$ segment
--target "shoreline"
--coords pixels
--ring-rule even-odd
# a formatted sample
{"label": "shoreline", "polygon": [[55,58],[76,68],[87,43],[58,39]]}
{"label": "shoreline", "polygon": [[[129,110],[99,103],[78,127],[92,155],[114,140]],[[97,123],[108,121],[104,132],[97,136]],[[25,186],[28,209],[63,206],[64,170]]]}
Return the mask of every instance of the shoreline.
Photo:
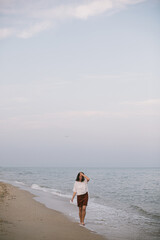
{"label": "shoreline", "polygon": [[0,182],[0,239],[3,240],[43,240],[51,240],[55,239],[58,240],[70,240],[74,239],[79,240],[81,239],[86,240],[106,240],[105,236],[98,235],[98,234],[87,229],[79,226],[79,223],[73,222],[66,216],[59,212],[48,208],[43,204],[38,202],[34,199],[35,195],[4,182]]}

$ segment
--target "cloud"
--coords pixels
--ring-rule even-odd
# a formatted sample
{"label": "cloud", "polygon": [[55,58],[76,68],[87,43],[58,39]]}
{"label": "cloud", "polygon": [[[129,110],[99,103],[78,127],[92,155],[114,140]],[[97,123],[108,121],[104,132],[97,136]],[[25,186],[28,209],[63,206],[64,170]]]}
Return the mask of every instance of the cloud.
{"label": "cloud", "polygon": [[64,19],[69,18],[73,18],[82,19],[84,20],[92,16],[100,15],[101,14],[108,10],[112,9],[113,8],[113,4],[111,0],[105,1],[107,0],[102,0],[98,1],[93,1],[89,3],[81,4],[74,6],[76,5],[67,5],[69,6],[63,5],[59,6],[55,8],[43,11],[39,11],[38,15],[42,17],[47,16],[50,18]]}
{"label": "cloud", "polygon": [[134,102],[130,101],[126,101],[121,103],[122,105],[126,105],[139,106],[155,106],[160,105],[160,99],[147,99],[149,100],[141,101],[132,101]]}
{"label": "cloud", "polygon": [[84,3],[84,1],[78,1],[78,4],[73,3],[71,4],[64,4],[46,9],[47,8],[41,8],[31,11],[31,15],[36,18],[40,18],[59,19],[73,18],[85,20],[89,18],[90,17],[99,15],[112,10],[113,11],[117,11],[117,9],[123,9],[125,6],[133,4],[137,4],[146,0],[91,0]]}
{"label": "cloud", "polygon": [[[134,117],[138,116],[144,117],[146,114],[139,112],[120,111],[93,111],[89,110],[87,111],[68,111],[49,113],[32,114],[32,113],[26,114],[28,113],[22,114],[14,114],[11,116],[7,116],[0,119],[0,129],[36,129],[57,128],[63,128],[66,126],[71,126],[73,127],[78,124],[83,122],[88,123],[95,122],[90,120],[96,120],[96,122],[100,124],[102,123],[106,123],[106,120],[110,122],[111,121],[120,120],[131,119]],[[147,113],[147,117],[149,115],[153,116],[153,113]]]}
{"label": "cloud", "polygon": [[[79,0],[78,2],[72,1],[61,1],[61,4],[59,4],[59,1],[53,0],[55,1],[48,0],[44,1],[44,0],[39,1],[35,0],[36,1],[27,0],[29,1],[19,0],[0,0],[1,7],[0,11],[4,19],[6,19],[2,21],[12,25],[12,29],[8,28],[4,27],[3,32],[1,29],[0,36],[1,38],[5,38],[14,35],[21,38],[29,38],[33,36],[38,33],[42,32],[53,27],[53,23],[57,23],[60,21],[68,19],[73,19],[86,20],[90,17],[97,16],[106,13],[117,12],[115,11],[123,9],[132,4],[137,4],[142,2],[146,0],[93,0],[85,1]],[[16,23],[19,22],[19,24]],[[14,31],[13,29],[14,25]]]}
{"label": "cloud", "polygon": [[59,127],[61,128],[65,126],[72,125],[72,127],[80,121],[82,120],[88,122],[86,121],[90,121],[90,119],[98,118],[99,119],[109,118],[122,117],[120,113],[114,113],[103,111],[65,111],[61,112],[47,113],[35,114],[28,114],[22,115],[24,114],[16,115],[16,114],[9,117],[4,117],[0,119],[0,129],[38,129],[55,128]]}
{"label": "cloud", "polygon": [[8,38],[9,37],[14,34],[15,31],[11,28],[0,28],[0,39]]}
{"label": "cloud", "polygon": [[75,17],[82,19],[86,19],[91,16],[95,16],[101,14],[110,9],[113,7],[112,1],[95,1],[87,5],[83,5],[79,6],[75,9]]}
{"label": "cloud", "polygon": [[98,75],[87,75],[83,77],[86,79],[92,79],[90,80],[95,79],[101,80],[106,79],[130,79],[143,78],[147,78],[151,77],[145,74],[134,73],[130,73],[124,72],[125,73],[117,74],[109,74],[105,75],[107,74],[103,75],[102,74]]}
{"label": "cloud", "polygon": [[23,39],[29,38],[35,35],[40,32],[41,32],[50,28],[52,24],[49,22],[40,22],[42,23],[38,23],[34,25],[29,28],[24,30],[17,34],[18,37],[21,38],[25,38]]}

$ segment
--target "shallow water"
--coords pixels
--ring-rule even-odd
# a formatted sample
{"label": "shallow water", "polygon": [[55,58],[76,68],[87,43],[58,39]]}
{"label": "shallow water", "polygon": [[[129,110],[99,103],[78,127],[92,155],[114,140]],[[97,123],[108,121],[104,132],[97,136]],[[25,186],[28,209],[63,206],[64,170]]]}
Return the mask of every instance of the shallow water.
{"label": "shallow water", "polygon": [[160,234],[160,168],[142,168],[138,169],[134,168],[130,169],[116,168],[87,168],[83,169],[73,168],[0,168],[0,179],[33,193],[37,196],[36,200],[44,203],[48,207],[62,212],[74,220],[79,221],[78,216],[78,210],[76,204],[76,198],[73,204],[70,204],[73,186],[76,176],[79,171],[82,171],[91,178],[90,182],[88,183],[89,189],[89,203],[87,208],[86,223],[86,227],[108,237],[109,239],[114,240],[120,239],[121,240],[160,240]]}

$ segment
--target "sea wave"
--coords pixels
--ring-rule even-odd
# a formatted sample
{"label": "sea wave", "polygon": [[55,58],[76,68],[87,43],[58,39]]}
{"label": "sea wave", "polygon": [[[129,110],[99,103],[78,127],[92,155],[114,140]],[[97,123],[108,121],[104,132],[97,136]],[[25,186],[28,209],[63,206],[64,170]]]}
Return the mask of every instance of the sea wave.
{"label": "sea wave", "polygon": [[25,186],[26,184],[24,182],[18,181],[14,181],[14,183],[19,184]]}
{"label": "sea wave", "polygon": [[41,186],[40,186],[37,184],[32,184],[31,187],[32,189],[39,190],[45,192],[50,193],[57,196],[69,199],[71,198],[71,195],[68,195],[61,192],[60,190],[47,187]]}
{"label": "sea wave", "polygon": [[132,205],[131,208],[135,210],[143,216],[148,218],[160,221],[160,215],[149,212],[138,206],[134,205]]}

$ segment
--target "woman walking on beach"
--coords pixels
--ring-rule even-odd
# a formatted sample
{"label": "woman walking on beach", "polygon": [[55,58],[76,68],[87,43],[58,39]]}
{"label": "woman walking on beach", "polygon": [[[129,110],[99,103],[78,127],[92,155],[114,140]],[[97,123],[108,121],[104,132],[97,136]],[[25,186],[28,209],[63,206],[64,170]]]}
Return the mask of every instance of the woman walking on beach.
{"label": "woman walking on beach", "polygon": [[72,200],[71,200],[73,203],[73,200],[77,193],[77,205],[79,208],[79,213],[80,223],[83,227],[85,225],[84,222],[85,217],[86,213],[86,208],[88,201],[88,184],[87,184],[90,179],[90,178],[86,176],[83,172],[79,172],[77,176],[76,180],[74,184]]}

